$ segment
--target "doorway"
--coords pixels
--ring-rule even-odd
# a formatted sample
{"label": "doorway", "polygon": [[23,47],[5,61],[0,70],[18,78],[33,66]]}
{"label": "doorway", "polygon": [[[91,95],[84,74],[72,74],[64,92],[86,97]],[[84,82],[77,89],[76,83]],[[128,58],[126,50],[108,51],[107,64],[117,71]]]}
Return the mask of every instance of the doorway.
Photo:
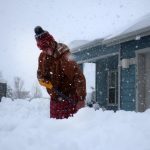
{"label": "doorway", "polygon": [[86,92],[87,90],[86,102],[89,103],[94,102],[92,103],[96,102],[96,94],[95,92],[96,88],[95,90],[96,86],[96,64],[92,62],[90,63],[84,63],[84,67],[83,71],[86,79]]}
{"label": "doorway", "polygon": [[138,87],[137,96],[138,100],[137,109],[139,112],[143,112],[147,109],[150,108],[150,48],[148,52],[141,52],[137,54],[137,63],[138,67],[137,71],[138,83],[137,81]]}

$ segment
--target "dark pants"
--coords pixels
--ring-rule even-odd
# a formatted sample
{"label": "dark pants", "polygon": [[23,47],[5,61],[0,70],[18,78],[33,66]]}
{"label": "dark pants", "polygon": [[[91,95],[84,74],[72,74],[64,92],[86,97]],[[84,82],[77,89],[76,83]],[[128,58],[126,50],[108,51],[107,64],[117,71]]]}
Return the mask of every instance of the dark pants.
{"label": "dark pants", "polygon": [[74,101],[64,100],[58,100],[51,98],[50,105],[50,118],[54,118],[59,119],[67,118],[71,116],[73,116],[73,114],[77,112],[76,107],[76,103],[72,102]]}

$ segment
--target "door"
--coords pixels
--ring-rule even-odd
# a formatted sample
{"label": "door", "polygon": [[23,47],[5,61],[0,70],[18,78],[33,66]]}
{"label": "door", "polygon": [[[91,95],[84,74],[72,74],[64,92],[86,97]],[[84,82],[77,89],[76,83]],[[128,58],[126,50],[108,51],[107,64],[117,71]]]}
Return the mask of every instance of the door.
{"label": "door", "polygon": [[142,112],[149,108],[150,108],[150,52],[148,53],[144,53],[138,54],[138,111]]}
{"label": "door", "polygon": [[145,76],[146,80],[145,89],[146,89],[145,94],[145,102],[146,104],[145,105],[146,109],[150,108],[150,53],[149,53],[145,55]]}

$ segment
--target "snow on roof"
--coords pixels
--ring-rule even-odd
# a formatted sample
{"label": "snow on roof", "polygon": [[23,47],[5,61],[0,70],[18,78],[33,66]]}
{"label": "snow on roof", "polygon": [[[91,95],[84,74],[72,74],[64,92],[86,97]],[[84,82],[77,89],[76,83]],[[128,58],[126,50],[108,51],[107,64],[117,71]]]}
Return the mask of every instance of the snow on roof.
{"label": "snow on roof", "polygon": [[136,38],[136,36],[141,35],[141,36],[148,35],[150,34],[150,13],[138,19],[134,22],[129,24],[124,28],[120,29],[119,31],[114,33],[115,34],[111,34],[106,37],[94,40],[88,43],[78,47],[74,48],[73,52],[76,52],[80,50],[83,50],[90,47],[103,44],[107,44],[121,42],[127,41],[131,39]]}
{"label": "snow on roof", "polygon": [[73,40],[75,41],[71,41],[68,45],[71,49],[77,47],[78,47],[85,44],[89,43],[91,41],[85,40]]}
{"label": "snow on roof", "polygon": [[139,30],[149,27],[150,27],[150,14],[148,14],[138,19],[134,22],[130,23],[124,28],[120,29],[116,34],[116,32],[113,34],[112,34],[105,39],[111,39],[111,38],[126,34],[128,34],[136,31]]}
{"label": "snow on roof", "polygon": [[148,14],[143,17],[139,19],[131,26],[123,32],[123,34],[126,33],[132,32],[143,28],[148,27],[150,26],[150,14]]}

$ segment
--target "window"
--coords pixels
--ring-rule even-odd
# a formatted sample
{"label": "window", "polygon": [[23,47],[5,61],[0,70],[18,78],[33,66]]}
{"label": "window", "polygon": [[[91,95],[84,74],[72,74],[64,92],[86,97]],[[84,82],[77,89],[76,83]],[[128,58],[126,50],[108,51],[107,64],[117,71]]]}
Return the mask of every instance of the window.
{"label": "window", "polygon": [[108,105],[117,105],[118,101],[118,74],[117,70],[112,70],[114,71],[109,71],[108,74],[108,81],[107,79],[108,83]]}

